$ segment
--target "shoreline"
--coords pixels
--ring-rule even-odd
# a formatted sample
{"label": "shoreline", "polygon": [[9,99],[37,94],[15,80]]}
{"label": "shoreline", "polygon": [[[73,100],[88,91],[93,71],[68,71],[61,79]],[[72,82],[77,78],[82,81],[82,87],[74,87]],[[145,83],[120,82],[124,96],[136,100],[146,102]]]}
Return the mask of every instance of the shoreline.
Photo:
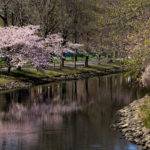
{"label": "shoreline", "polygon": [[140,145],[142,146],[142,150],[150,150],[150,129],[145,127],[144,126],[139,116],[139,109],[144,103],[146,99],[146,97],[143,98],[138,100],[133,101],[130,105],[125,107],[117,112],[116,114],[116,118],[112,125],[112,128],[115,130],[119,130],[125,139],[126,139],[131,142],[135,144]]}
{"label": "shoreline", "polygon": [[0,93],[1,91],[12,90],[24,88],[29,88],[33,86],[45,84],[55,82],[66,81],[82,79],[90,78],[91,77],[102,76],[114,74],[124,73],[126,71],[122,70],[110,70],[106,71],[98,72],[84,73],[69,75],[64,75],[56,77],[46,77],[39,80],[40,79],[34,80],[30,79],[33,81],[31,82],[25,81],[25,82],[17,80],[19,81],[17,81],[11,82],[4,85],[0,85]]}

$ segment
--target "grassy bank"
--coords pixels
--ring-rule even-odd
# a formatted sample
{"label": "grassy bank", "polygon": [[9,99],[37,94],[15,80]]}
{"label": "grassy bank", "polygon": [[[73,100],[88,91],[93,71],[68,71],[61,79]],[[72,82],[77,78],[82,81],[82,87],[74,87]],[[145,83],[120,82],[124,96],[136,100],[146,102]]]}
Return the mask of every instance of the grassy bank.
{"label": "grassy bank", "polygon": [[143,124],[148,128],[150,128],[150,97],[148,97],[147,99],[146,97],[145,103],[144,103],[142,107],[141,105],[140,112],[140,116],[142,119]]}
{"label": "grassy bank", "polygon": [[102,65],[94,64],[96,65],[91,65],[87,68],[86,68],[82,66],[78,66],[76,69],[72,67],[65,67],[61,69],[58,68],[54,69],[53,68],[49,70],[44,70],[44,73],[39,72],[35,69],[26,69],[19,71],[20,70],[15,70],[10,73],[4,72],[0,73],[0,85],[2,86],[6,84],[10,84],[12,82],[19,81],[35,83],[33,82],[38,81],[45,79],[43,78],[51,78],[58,77],[75,75],[87,73],[98,73],[110,71],[119,70],[120,68],[119,66],[112,64],[106,65],[108,64]]}

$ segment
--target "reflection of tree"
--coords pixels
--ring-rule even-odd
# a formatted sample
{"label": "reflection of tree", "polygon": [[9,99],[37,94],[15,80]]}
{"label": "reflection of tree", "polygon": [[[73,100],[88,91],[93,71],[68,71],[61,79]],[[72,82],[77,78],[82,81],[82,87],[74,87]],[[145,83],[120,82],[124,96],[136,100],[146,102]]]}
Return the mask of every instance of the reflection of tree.
{"label": "reflection of tree", "polygon": [[5,137],[2,139],[2,150],[6,150],[6,145],[7,143]]}
{"label": "reflection of tree", "polygon": [[100,76],[98,76],[98,88],[100,88],[100,84],[101,84],[100,80]]}
{"label": "reflection of tree", "polygon": [[10,94],[6,94],[5,97],[6,104],[4,108],[4,112],[5,110],[7,112],[11,102]]}
{"label": "reflection of tree", "polygon": [[76,101],[77,99],[77,81],[75,80],[76,81],[72,81],[72,88],[71,86],[72,90],[72,94],[71,92],[72,97],[72,101]]}
{"label": "reflection of tree", "polygon": [[[144,94],[138,86],[130,86],[131,80],[119,76],[119,77],[114,76],[112,77],[104,77],[92,78],[81,80],[65,82],[56,83],[52,83],[48,85],[39,86],[28,89],[19,90],[6,93],[0,94],[0,98],[3,101],[0,101],[1,111],[5,111],[8,115],[8,111],[12,112],[17,113],[16,107],[9,107],[10,104],[14,104],[17,108],[21,108],[22,114],[20,110],[18,113],[17,120],[18,122],[19,118],[27,120],[21,124],[16,124],[12,126],[8,123],[10,125],[8,129],[6,125],[0,126],[1,138],[2,132],[5,126],[6,132],[12,133],[16,129],[15,133],[23,131],[23,135],[27,136],[20,136],[17,134],[12,138],[16,138],[17,142],[12,140],[12,144],[16,142],[16,148],[21,149],[25,144],[25,150],[44,149],[51,149],[55,150],[60,149],[78,149],[78,144],[82,143],[87,149],[86,145],[92,143],[91,139],[102,141],[109,141],[109,145],[115,145],[115,143],[119,144],[119,141],[112,140],[114,135],[109,133],[108,128],[116,110],[129,103],[138,96],[141,96],[141,93]],[[82,106],[86,106],[83,112],[71,114],[72,111],[77,112],[79,104]],[[5,150],[9,140],[8,133],[3,141],[3,149]],[[32,132],[36,133],[36,135],[31,135]],[[66,100],[68,105],[63,105],[65,104]],[[53,115],[48,116],[49,113]],[[31,142],[34,141],[35,145]],[[61,100],[64,100],[63,104]],[[66,111],[67,113],[63,113]],[[41,146],[39,149],[39,145]]]}
{"label": "reflection of tree", "polygon": [[89,94],[88,82],[88,78],[86,78],[85,81],[85,92],[86,90],[85,95],[85,99],[87,103],[89,100],[89,96],[88,98]]}
{"label": "reflection of tree", "polygon": [[49,94],[48,96],[51,100],[53,97],[52,84],[51,86],[50,84],[49,89]]}
{"label": "reflection of tree", "polygon": [[110,77],[110,91],[111,99],[112,101],[113,92],[112,87],[113,89],[112,84],[112,77]]}
{"label": "reflection of tree", "polygon": [[64,82],[62,83],[60,83],[60,97],[62,101],[65,100],[66,100],[66,83]]}
{"label": "reflection of tree", "polygon": [[74,91],[75,98],[73,99],[77,100],[78,96],[77,98],[77,81],[75,79],[74,83],[75,93]]}

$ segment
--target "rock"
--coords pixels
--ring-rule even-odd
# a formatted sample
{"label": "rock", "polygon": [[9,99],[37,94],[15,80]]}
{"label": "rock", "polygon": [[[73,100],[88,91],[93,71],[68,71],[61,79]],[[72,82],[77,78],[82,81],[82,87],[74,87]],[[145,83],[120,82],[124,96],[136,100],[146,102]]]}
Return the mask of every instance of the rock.
{"label": "rock", "polygon": [[129,125],[130,124],[125,124],[120,127],[124,128],[127,128]]}
{"label": "rock", "polygon": [[143,127],[142,130],[144,133],[144,135],[146,135],[150,134],[150,129],[149,129],[145,127]]}

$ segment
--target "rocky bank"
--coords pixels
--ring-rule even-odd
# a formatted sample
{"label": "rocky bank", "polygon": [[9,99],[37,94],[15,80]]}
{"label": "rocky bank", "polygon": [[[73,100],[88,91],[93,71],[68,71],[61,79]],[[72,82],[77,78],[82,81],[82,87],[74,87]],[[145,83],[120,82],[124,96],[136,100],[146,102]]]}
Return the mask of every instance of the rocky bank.
{"label": "rocky bank", "polygon": [[150,150],[150,129],[149,129],[145,127],[144,126],[139,116],[139,112],[140,106],[142,106],[143,105],[146,98],[146,97],[135,101],[128,106],[118,111],[116,115],[116,119],[112,125],[113,128],[119,130],[125,138],[129,141],[138,145],[142,145],[142,149],[145,150]]}

